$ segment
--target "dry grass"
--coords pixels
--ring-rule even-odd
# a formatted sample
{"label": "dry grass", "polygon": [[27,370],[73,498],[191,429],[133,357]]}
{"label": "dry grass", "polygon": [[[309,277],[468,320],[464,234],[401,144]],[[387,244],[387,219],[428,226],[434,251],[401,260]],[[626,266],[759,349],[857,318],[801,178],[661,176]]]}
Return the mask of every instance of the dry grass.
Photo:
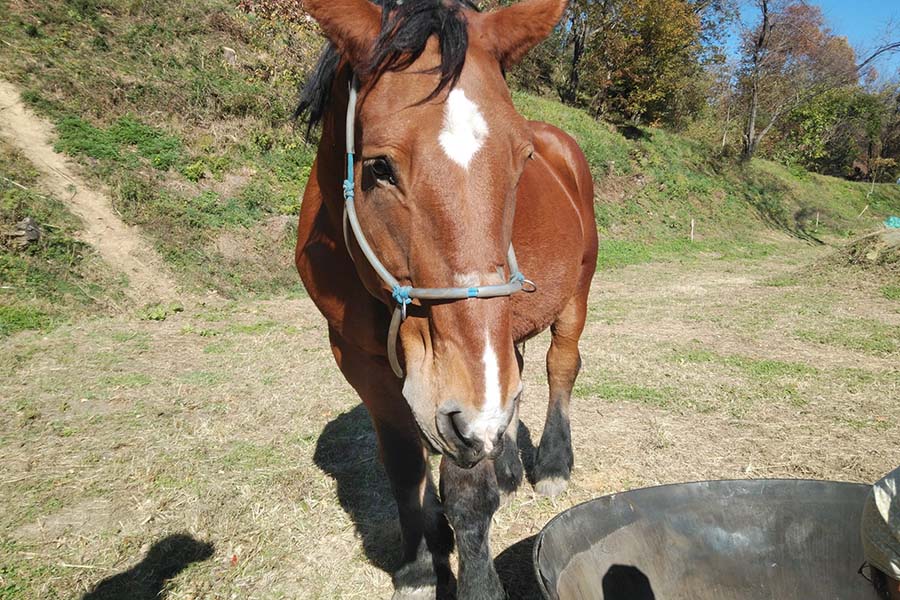
{"label": "dry grass", "polygon": [[[122,317],[80,321],[45,334],[18,334],[2,342],[0,428],[0,592],[2,600],[82,597],[102,580],[125,573],[85,598],[152,598],[162,583],[152,577],[155,544],[178,531],[215,546],[211,559],[192,538],[174,538],[187,562],[198,559],[164,585],[169,599],[386,597],[399,536],[387,483],[374,455],[374,437],[366,415],[332,365],[322,321],[307,299],[201,306],[157,322]],[[879,283],[845,273],[845,280],[809,275],[804,266],[822,259],[823,251],[783,241],[777,254],[755,261],[721,260],[714,256],[628,267],[599,275],[583,346],[586,366],[572,410],[576,463],[571,489],[555,501],[537,498],[527,486],[497,514],[492,541],[503,576],[513,581],[514,595],[528,596],[528,541],[551,516],[576,503],[607,492],[660,483],[711,478],[810,477],[868,482],[900,463],[900,349],[887,343],[900,343],[900,304],[879,294]],[[543,368],[546,335],[526,347],[527,385],[521,440],[526,459],[540,435],[547,391]]]}

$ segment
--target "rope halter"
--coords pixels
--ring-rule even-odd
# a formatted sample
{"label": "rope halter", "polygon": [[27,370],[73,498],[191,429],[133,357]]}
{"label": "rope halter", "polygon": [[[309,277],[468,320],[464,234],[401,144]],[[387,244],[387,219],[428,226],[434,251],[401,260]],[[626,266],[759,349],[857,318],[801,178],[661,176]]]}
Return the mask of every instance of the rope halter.
{"label": "rope halter", "polygon": [[387,352],[390,365],[396,376],[403,379],[404,373],[397,356],[397,340],[400,326],[407,316],[407,307],[415,299],[422,301],[452,301],[470,299],[504,297],[522,291],[530,293],[536,291],[536,285],[525,277],[519,270],[512,244],[508,248],[507,259],[510,276],[508,282],[504,284],[468,287],[425,288],[410,286],[403,286],[387,269],[374,252],[362,230],[355,207],[355,181],[354,177],[355,153],[355,121],[359,83],[355,74],[351,82],[347,113],[346,136],[347,160],[347,176],[343,183],[344,210],[343,233],[346,246],[350,253],[350,234],[354,237],[361,252],[375,272],[391,291],[391,295],[396,304],[388,331]]}

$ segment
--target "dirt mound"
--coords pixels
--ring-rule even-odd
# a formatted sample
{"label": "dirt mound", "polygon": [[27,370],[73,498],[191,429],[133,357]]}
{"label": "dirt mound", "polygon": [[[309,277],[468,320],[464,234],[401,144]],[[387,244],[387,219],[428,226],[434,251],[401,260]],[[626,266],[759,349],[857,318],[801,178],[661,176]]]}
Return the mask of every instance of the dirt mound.
{"label": "dirt mound", "polygon": [[900,229],[883,229],[852,241],[835,253],[831,260],[841,265],[900,273]]}

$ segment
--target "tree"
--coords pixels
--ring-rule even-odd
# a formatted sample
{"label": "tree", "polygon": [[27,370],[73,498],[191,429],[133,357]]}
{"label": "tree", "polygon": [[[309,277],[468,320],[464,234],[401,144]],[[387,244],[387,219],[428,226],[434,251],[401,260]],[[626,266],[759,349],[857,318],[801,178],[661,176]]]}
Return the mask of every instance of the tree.
{"label": "tree", "polygon": [[799,163],[807,169],[840,177],[865,176],[873,172],[873,164],[880,159],[881,146],[880,136],[887,122],[889,109],[882,94],[869,92],[858,86],[846,86],[828,90],[814,96],[791,111],[786,117],[783,124],[783,139],[778,145],[778,155],[788,162]]}
{"label": "tree", "polygon": [[746,103],[746,113],[742,147],[742,158],[748,159],[755,155],[762,141],[780,119],[816,92],[857,82],[858,74],[854,52],[845,38],[835,36],[825,25],[821,10],[817,7],[790,0],[754,0],[761,16],[756,26],[743,32],[742,64],[739,73],[739,86]]}
{"label": "tree", "polygon": [[706,81],[702,76],[702,64],[711,45],[703,42],[714,39],[718,21],[714,16],[723,8],[722,0],[575,0],[570,7],[564,27],[564,46],[567,50],[563,77],[557,91],[564,102],[589,108],[595,115],[635,122],[660,122],[676,126],[689,115],[697,112],[705,101],[705,91],[700,84]]}

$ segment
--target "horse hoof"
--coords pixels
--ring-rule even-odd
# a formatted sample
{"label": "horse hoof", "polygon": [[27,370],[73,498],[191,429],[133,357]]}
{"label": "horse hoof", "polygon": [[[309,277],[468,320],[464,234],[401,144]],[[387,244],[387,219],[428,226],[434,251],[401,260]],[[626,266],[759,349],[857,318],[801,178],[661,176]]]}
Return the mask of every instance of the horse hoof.
{"label": "horse hoof", "polygon": [[422,587],[414,588],[406,587],[395,590],[391,600],[435,600],[436,596],[436,586],[424,586]]}
{"label": "horse hoof", "polygon": [[535,490],[539,495],[550,498],[557,496],[566,489],[568,482],[566,479],[555,477],[539,480],[535,485]]}

